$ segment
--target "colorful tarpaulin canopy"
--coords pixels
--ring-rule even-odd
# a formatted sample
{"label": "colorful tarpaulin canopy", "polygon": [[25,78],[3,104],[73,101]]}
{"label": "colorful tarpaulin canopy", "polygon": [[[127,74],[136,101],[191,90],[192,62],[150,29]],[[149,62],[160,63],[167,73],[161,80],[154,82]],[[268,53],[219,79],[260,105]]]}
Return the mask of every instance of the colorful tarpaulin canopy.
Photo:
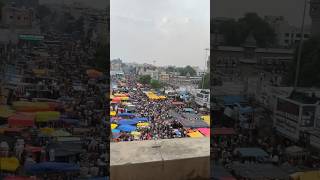
{"label": "colorful tarpaulin canopy", "polygon": [[210,117],[210,115],[207,115],[205,116],[200,117],[204,120],[202,121],[205,121],[210,127],[211,122]]}
{"label": "colorful tarpaulin canopy", "polygon": [[120,130],[118,129],[112,129],[112,133],[120,133]]}
{"label": "colorful tarpaulin canopy", "polygon": [[44,128],[40,128],[40,130],[43,134],[50,135],[55,131],[53,128],[49,128],[48,127]]}
{"label": "colorful tarpaulin canopy", "polygon": [[36,122],[45,122],[52,121],[60,119],[60,112],[56,111],[45,111],[43,112],[37,112],[36,115]]}
{"label": "colorful tarpaulin canopy", "polygon": [[130,119],[122,119],[124,120],[119,120],[118,124],[121,125],[132,125],[137,124],[137,122]]}
{"label": "colorful tarpaulin canopy", "polygon": [[113,123],[111,125],[111,129],[115,129],[118,125]]}
{"label": "colorful tarpaulin canopy", "polygon": [[34,126],[35,114],[33,113],[16,113],[18,114],[14,114],[14,115],[9,117],[8,119],[8,123],[10,127],[32,127]]}
{"label": "colorful tarpaulin canopy", "polygon": [[202,134],[207,137],[210,137],[210,128],[198,128],[197,130]]}
{"label": "colorful tarpaulin canopy", "polygon": [[147,122],[148,120],[148,118],[146,117],[135,117],[137,118],[133,118],[132,120],[138,122]]}
{"label": "colorful tarpaulin canopy", "polygon": [[42,163],[38,163],[30,165],[25,166],[25,169],[27,173],[47,173],[62,172],[66,172],[79,171],[80,169],[80,167],[78,165],[69,163],[57,162],[40,162]]}
{"label": "colorful tarpaulin canopy", "polygon": [[204,136],[198,131],[194,131],[192,132],[187,133],[188,136],[192,138],[199,138]]}
{"label": "colorful tarpaulin canopy", "polygon": [[149,123],[139,123],[138,122],[137,127],[146,127],[150,125]]}
{"label": "colorful tarpaulin canopy", "polygon": [[135,114],[131,113],[119,113],[118,116],[135,116]]}
{"label": "colorful tarpaulin canopy", "polygon": [[13,157],[8,157],[10,158],[0,158],[0,169],[4,171],[14,172],[18,169],[19,165],[19,160],[17,158]]}
{"label": "colorful tarpaulin canopy", "polygon": [[136,127],[131,125],[121,125],[116,129],[120,129],[118,130],[126,132],[131,132],[136,130]]}
{"label": "colorful tarpaulin canopy", "polygon": [[110,111],[110,116],[116,116],[116,111]]}
{"label": "colorful tarpaulin canopy", "polygon": [[35,102],[19,101],[15,101],[17,102],[13,102],[12,106],[16,111],[27,112],[47,111],[51,111],[54,110],[54,107],[47,102]]}
{"label": "colorful tarpaulin canopy", "polygon": [[0,108],[0,117],[3,118],[8,118],[8,117],[13,115],[15,111],[8,106],[1,105]]}
{"label": "colorful tarpaulin canopy", "polygon": [[86,71],[87,74],[89,78],[91,78],[95,79],[100,77],[103,76],[103,73],[94,69],[90,69]]}

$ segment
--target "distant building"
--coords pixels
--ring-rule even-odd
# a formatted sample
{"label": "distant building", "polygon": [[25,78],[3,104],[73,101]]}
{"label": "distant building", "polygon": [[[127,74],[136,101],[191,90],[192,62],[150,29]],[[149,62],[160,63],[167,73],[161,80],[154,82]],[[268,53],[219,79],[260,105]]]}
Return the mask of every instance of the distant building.
{"label": "distant building", "polygon": [[310,5],[310,9],[309,14],[311,18],[312,22],[312,28],[311,33],[312,31],[312,36],[315,36],[320,34],[320,0],[311,0]]}
{"label": "distant building", "polygon": [[[267,23],[268,22],[275,32],[277,37],[277,44],[282,47],[291,47],[298,44],[300,42],[301,38],[301,29],[302,28],[291,25],[285,20],[283,16],[265,16],[264,19]],[[310,26],[306,26],[304,31],[303,38],[305,40],[309,39],[311,35],[311,28]]]}
{"label": "distant building", "polygon": [[115,60],[111,60],[111,68],[109,68],[113,71],[122,71],[122,60],[120,59],[113,59]]}
{"label": "distant building", "polygon": [[[288,97],[278,97],[274,112],[274,126],[276,131],[287,138],[297,142],[300,141],[310,143],[309,138],[306,139],[306,135],[314,132],[315,128],[320,128],[319,113],[320,108],[319,104],[320,100],[314,93],[298,92],[294,92]],[[320,140],[319,143],[320,146]]]}
{"label": "distant building", "polygon": [[17,7],[13,5],[9,4],[2,8],[2,17],[1,22],[2,26],[8,27],[19,28],[31,28],[33,23],[34,15],[34,10],[31,8],[21,7]]}
{"label": "distant building", "polygon": [[255,39],[251,33],[247,38],[245,42],[242,46],[213,46],[211,57],[213,62],[210,64],[212,65],[211,70],[227,74],[231,74],[239,76],[240,71],[240,67],[253,69],[257,70],[274,71],[286,71],[293,59],[294,51],[293,49],[265,48],[258,48]]}

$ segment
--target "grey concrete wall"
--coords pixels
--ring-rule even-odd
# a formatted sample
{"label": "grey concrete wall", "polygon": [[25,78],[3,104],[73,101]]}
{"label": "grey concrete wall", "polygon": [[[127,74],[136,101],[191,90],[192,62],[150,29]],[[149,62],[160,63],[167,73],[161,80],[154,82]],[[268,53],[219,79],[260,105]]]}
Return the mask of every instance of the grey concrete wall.
{"label": "grey concrete wall", "polygon": [[110,168],[110,179],[113,180],[203,180],[210,180],[210,162],[209,157],[198,157],[200,158],[183,159],[171,160],[159,162],[150,162],[135,164],[131,164],[112,166]]}
{"label": "grey concrete wall", "polygon": [[138,141],[128,142],[110,143],[110,179],[113,180],[210,180],[210,138],[183,138],[181,139],[175,139],[152,141]]}

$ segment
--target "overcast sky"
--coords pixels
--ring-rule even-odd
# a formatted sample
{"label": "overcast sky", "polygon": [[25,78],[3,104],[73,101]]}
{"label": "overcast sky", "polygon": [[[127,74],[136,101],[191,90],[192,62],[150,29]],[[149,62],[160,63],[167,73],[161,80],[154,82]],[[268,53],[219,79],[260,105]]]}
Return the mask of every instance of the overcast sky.
{"label": "overcast sky", "polygon": [[[220,16],[237,18],[242,17],[245,12],[257,12],[260,16],[269,15],[281,15],[285,17],[289,22],[289,23],[293,25],[300,26],[302,18],[304,4],[304,0],[211,0],[212,3],[211,6],[212,13],[214,17]],[[306,16],[306,24],[310,24],[310,18],[307,9]],[[309,9],[309,4],[307,5],[308,9]]]}
{"label": "overcast sky", "polygon": [[120,58],[126,62],[136,62],[153,64],[153,61],[156,61],[156,65],[174,65],[178,66],[193,65],[204,67],[205,63],[206,52],[204,49],[209,48],[210,44],[210,0],[110,0],[110,45],[111,59]]}

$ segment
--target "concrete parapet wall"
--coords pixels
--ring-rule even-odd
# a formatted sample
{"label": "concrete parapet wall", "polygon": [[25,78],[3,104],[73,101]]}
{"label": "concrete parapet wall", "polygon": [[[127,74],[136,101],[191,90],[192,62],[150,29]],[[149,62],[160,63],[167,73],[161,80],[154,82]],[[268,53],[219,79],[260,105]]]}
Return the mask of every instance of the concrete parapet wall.
{"label": "concrete parapet wall", "polygon": [[210,138],[197,138],[193,139],[189,138],[184,138],[182,139],[175,139],[155,141],[143,141],[131,142],[111,143],[110,166],[110,176],[111,180],[201,180],[210,179]]}

